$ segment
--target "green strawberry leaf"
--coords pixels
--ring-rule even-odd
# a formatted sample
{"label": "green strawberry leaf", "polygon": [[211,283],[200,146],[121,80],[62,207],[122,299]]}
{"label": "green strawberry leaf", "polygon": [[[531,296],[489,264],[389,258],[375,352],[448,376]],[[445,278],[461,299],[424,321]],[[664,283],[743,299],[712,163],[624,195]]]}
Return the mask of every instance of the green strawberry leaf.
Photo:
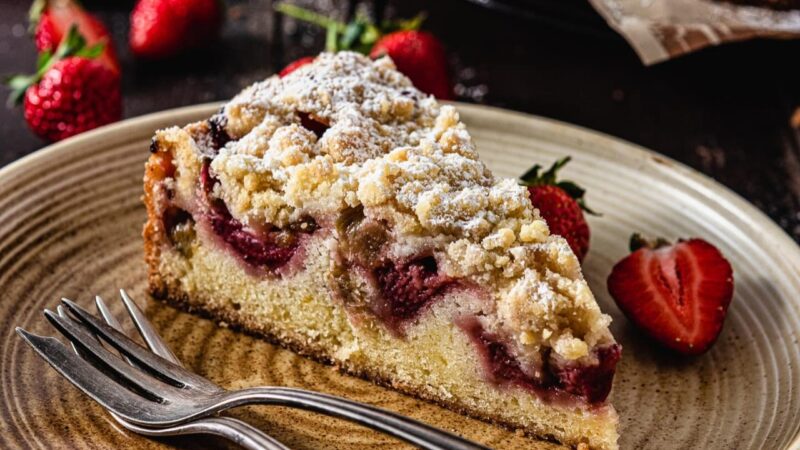
{"label": "green strawberry leaf", "polygon": [[12,90],[7,101],[7,106],[12,107],[20,103],[24,97],[26,91],[29,86],[35,83],[35,75],[16,75],[7,79],[6,82],[7,86]]}
{"label": "green strawberry leaf", "polygon": [[381,31],[385,34],[396,31],[403,31],[418,30],[426,19],[427,17],[427,13],[423,11],[410,19],[398,19],[390,21],[388,19],[381,24]]}
{"label": "green strawberry leaf", "polygon": [[345,27],[339,42],[338,50],[348,50],[352,49],[354,44],[359,40],[366,28],[366,24],[362,20],[357,20],[350,23]]}
{"label": "green strawberry leaf", "polygon": [[537,184],[540,177],[539,172],[543,166],[536,164],[523,174],[520,178],[520,184],[527,186],[532,186]]}
{"label": "green strawberry leaf", "polygon": [[383,35],[380,29],[371,23],[366,25],[364,32],[360,35],[360,45],[368,47],[371,49],[374,44]]}
{"label": "green strawberry leaf", "polygon": [[38,55],[36,66],[37,72],[41,70],[49,61],[52,57],[53,56],[51,51],[47,50],[45,50]]}
{"label": "green strawberry leaf", "polygon": [[74,56],[82,57],[90,59],[96,58],[102,54],[105,48],[105,42],[100,42],[90,47],[85,47],[75,52]]}
{"label": "green strawberry leaf", "polygon": [[549,185],[556,186],[564,191],[577,202],[581,209],[589,214],[597,216],[601,215],[591,209],[587,206],[584,198],[586,191],[582,187],[571,181],[557,181],[557,172],[566,165],[572,158],[568,156],[556,161],[550,168],[541,174],[542,166],[537,164],[532,167],[519,178],[519,184],[526,186],[545,186]]}
{"label": "green strawberry leaf", "polygon": [[602,214],[595,211],[587,206],[587,205],[584,198],[581,198],[577,200],[578,204],[583,211],[591,215],[599,217],[602,217]]}
{"label": "green strawberry leaf", "polygon": [[36,66],[36,72],[31,75],[18,75],[7,80],[7,84],[11,89],[11,93],[8,99],[8,104],[12,106],[20,103],[24,96],[26,90],[31,86],[39,82],[42,77],[54,64],[63,59],[73,56],[89,58],[94,58],[100,55],[105,47],[105,43],[101,42],[90,47],[86,47],[86,41],[78,30],[77,25],[73,24],[66,35],[59,44],[55,52],[45,51],[38,56]]}
{"label": "green strawberry leaf", "polygon": [[585,193],[585,189],[582,188],[575,183],[571,181],[562,181],[555,184],[563,190],[573,198],[577,200],[582,199]]}
{"label": "green strawberry leaf", "polygon": [[556,184],[557,172],[563,167],[572,159],[568,156],[556,161],[547,171],[543,173],[541,177],[543,184]]}
{"label": "green strawberry leaf", "polygon": [[34,0],[32,3],[28,14],[29,26],[28,30],[31,34],[35,33],[36,26],[37,26],[41,18],[41,16],[47,6],[47,0]]}

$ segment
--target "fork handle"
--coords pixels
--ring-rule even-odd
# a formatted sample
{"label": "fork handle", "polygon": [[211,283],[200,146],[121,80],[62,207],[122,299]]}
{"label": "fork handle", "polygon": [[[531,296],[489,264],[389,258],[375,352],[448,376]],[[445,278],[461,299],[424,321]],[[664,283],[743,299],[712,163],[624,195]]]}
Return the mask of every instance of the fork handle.
{"label": "fork handle", "polygon": [[252,425],[237,419],[229,417],[209,417],[173,427],[158,429],[141,427],[126,421],[121,424],[130,430],[142,435],[153,436],[164,436],[206,434],[216,435],[231,441],[248,450],[290,450],[289,448]]}
{"label": "fork handle", "polygon": [[393,436],[426,450],[490,450],[489,448],[401,415],[369,405],[339,397],[301,389],[277,387],[258,387],[227,392],[211,410],[220,411],[231,407],[254,404],[279,405],[304,409],[349,420]]}
{"label": "fork handle", "polygon": [[220,436],[233,442],[248,450],[290,450],[290,449],[272,437],[253,426],[240,420],[228,417],[214,417],[197,421],[198,431],[204,431],[205,433]]}

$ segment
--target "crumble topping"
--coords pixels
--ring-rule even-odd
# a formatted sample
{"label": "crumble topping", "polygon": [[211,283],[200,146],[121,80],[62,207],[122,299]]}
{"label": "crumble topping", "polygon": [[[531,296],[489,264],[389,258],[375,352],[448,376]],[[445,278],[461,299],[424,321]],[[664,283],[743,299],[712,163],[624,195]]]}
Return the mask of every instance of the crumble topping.
{"label": "crumble topping", "polygon": [[[233,218],[255,227],[265,223],[283,227],[303,217],[334,217],[349,208],[362,207],[366,216],[391,223],[392,237],[401,246],[424,239],[446,275],[465,278],[479,285],[489,285],[496,298],[490,328],[516,341],[518,353],[535,352],[545,345],[566,359],[585,357],[593,345],[614,340],[607,329],[610,318],[601,313],[581,274],[579,263],[563,238],[553,235],[529,201],[526,189],[510,179],[496,179],[479,159],[472,139],[453,105],[439,105],[435,99],[418,91],[387,57],[373,61],[354,52],[323,53],[314,61],[283,78],[273,76],[246,89],[224,107],[225,129],[231,139],[211,162],[211,170],[218,181],[213,194],[224,200]],[[302,125],[310,119],[321,132]],[[178,168],[197,164],[179,159]]]}

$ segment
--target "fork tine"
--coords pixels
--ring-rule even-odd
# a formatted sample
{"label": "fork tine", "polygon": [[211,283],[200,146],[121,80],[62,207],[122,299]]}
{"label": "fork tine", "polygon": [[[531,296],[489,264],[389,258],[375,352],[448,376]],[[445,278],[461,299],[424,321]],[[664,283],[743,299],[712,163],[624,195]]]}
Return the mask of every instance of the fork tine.
{"label": "fork tine", "polygon": [[145,420],[158,420],[162,417],[153,406],[158,405],[122,387],[104,373],[74,353],[58,340],[52,337],[39,336],[17,327],[16,332],[44,359],[57,371],[79,389],[106,408],[128,419],[133,410]]}
{"label": "fork tine", "polygon": [[142,312],[124,289],[120,289],[120,295],[125,306],[133,322],[140,334],[147,344],[151,351],[164,358],[178,365],[183,365],[180,361],[168,347],[158,334]]}
{"label": "fork tine", "polygon": [[[135,388],[143,391],[144,395],[156,401],[161,401],[165,398],[158,393],[167,391],[168,385],[146,374],[123,361],[118,357],[105,349],[97,339],[68,317],[61,317],[46,309],[44,313],[47,319],[66,337],[86,354],[95,357],[105,366],[128,382]],[[175,386],[179,388],[183,386]]]}
{"label": "fork tine", "polygon": [[[98,310],[100,314],[106,322],[109,325],[122,333],[124,333],[121,325],[114,316],[99,295],[95,297],[95,303]],[[123,359],[130,364],[135,364],[131,359],[124,355],[121,355]],[[62,308],[62,305],[59,305],[59,314]]]}
{"label": "fork tine", "polygon": [[[179,359],[172,353],[146,318],[145,316],[124,290],[120,290],[121,297],[131,318],[140,334],[147,344],[150,350],[156,354],[181,367],[183,366]],[[193,387],[207,393],[219,392],[221,388],[209,380],[202,378],[196,377],[192,383]],[[102,299],[98,296],[96,300],[98,307],[104,309],[106,313],[100,312],[105,316],[113,317]],[[121,328],[116,328],[121,331]]]}
{"label": "fork tine", "polygon": [[122,327],[120,323],[112,313],[103,300],[99,295],[95,297],[95,304],[101,316],[106,322],[110,326],[121,332],[124,332]]}
{"label": "fork tine", "polygon": [[[184,434],[208,433],[217,434],[233,440],[243,447],[261,450],[290,450],[286,446],[267,434],[244,422],[228,417],[206,418],[166,430],[161,430],[143,427],[126,422],[115,416],[118,421],[126,428],[141,434],[152,436]],[[140,334],[147,344],[151,351],[177,365],[183,365],[168,348],[141,311],[124,290],[120,288],[120,294],[130,316]],[[96,295],[95,302],[98,310],[109,325],[122,332],[122,328],[101,297]],[[219,391],[219,387],[209,382],[208,391]],[[64,309],[59,305],[58,309],[60,314]],[[231,438],[231,432],[236,436]]]}
{"label": "fork tine", "polygon": [[167,379],[183,385],[199,386],[210,384],[208,380],[187,370],[180,366],[164,359],[142,347],[123,334],[107,324],[70,300],[63,297],[62,302],[66,307],[98,336],[110,344],[122,354],[133,360],[139,366],[155,373]]}
{"label": "fork tine", "polygon": [[[66,319],[68,318],[66,310],[62,305],[58,305],[57,308],[57,312],[59,316]],[[70,340],[70,345],[74,352],[82,356],[85,356],[81,350]]]}

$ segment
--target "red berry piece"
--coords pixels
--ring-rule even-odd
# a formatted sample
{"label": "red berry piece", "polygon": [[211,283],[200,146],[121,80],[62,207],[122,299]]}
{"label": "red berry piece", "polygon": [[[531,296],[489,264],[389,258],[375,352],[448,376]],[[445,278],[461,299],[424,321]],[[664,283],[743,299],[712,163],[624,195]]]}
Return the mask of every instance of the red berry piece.
{"label": "red berry piece", "polygon": [[457,285],[458,281],[438,272],[436,260],[429,256],[416,259],[403,264],[396,264],[391,262],[374,270],[373,274],[378,284],[381,293],[380,298],[373,302],[370,306],[374,313],[388,326],[397,333],[401,334],[402,325],[414,318],[435,300],[440,297],[450,288]]}
{"label": "red berry piece", "polygon": [[386,35],[376,42],[370,53],[370,57],[377,58],[384,55],[390,56],[400,72],[409,77],[417,88],[440,99],[448,100],[453,97],[444,48],[438,39],[430,33],[416,30],[408,30],[394,32]]}
{"label": "red berry piece", "polygon": [[139,0],[131,13],[129,41],[131,50],[135,56],[147,59],[159,59],[169,57],[188,49],[201,47],[217,37],[224,19],[224,9],[221,0]]}
{"label": "red berry piece", "polygon": [[670,244],[662,239],[650,244],[635,234],[631,241],[632,253],[615,265],[608,279],[608,290],[626,316],[645,333],[664,346],[677,352],[688,355],[696,355],[707,351],[720,334],[733,293],[733,272],[731,266],[718,249],[704,240],[696,238]]}
{"label": "red berry piece", "polygon": [[310,56],[306,56],[298,59],[289,64],[280,71],[279,75],[281,78],[286,76],[301,67],[311,63],[315,60],[315,57]]}

